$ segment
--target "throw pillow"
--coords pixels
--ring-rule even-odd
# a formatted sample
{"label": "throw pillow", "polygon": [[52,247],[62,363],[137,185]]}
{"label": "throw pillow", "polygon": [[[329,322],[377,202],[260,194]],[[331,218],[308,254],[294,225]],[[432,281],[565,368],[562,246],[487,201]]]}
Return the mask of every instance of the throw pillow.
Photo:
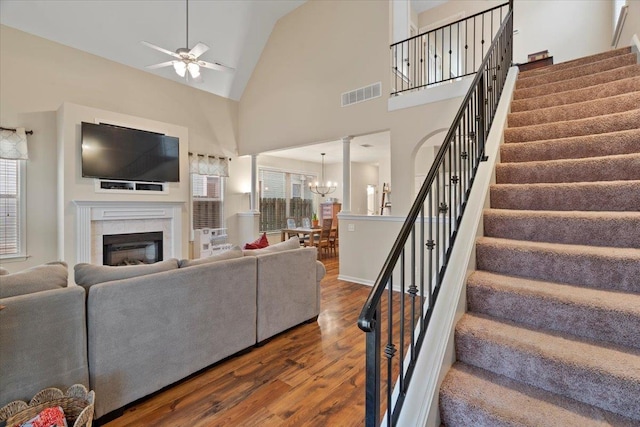
{"label": "throw pillow", "polygon": [[68,275],[66,263],[57,261],[34,267],[20,272],[3,275],[0,281],[0,298],[4,298],[66,287]]}
{"label": "throw pillow", "polygon": [[269,253],[279,252],[294,249],[300,249],[300,243],[298,237],[294,236],[287,240],[261,249],[251,250],[244,251],[244,255],[257,255]]}
{"label": "throw pillow", "polygon": [[244,249],[247,250],[261,249],[269,246],[269,243],[265,231],[262,236],[253,242],[245,244]]}
{"label": "throw pillow", "polygon": [[181,268],[199,265],[211,263],[230,259],[239,258],[243,256],[243,252],[239,246],[235,246],[230,249],[215,254],[211,256],[199,259],[190,260],[184,259],[179,262],[179,267]]}
{"label": "throw pillow", "polygon": [[0,276],[1,276],[5,275],[10,274],[8,270],[4,268],[0,267]]}
{"label": "throw pillow", "polygon": [[74,267],[76,284],[88,288],[93,285],[100,283],[130,278],[166,271],[178,268],[178,260],[173,258],[167,260],[149,264],[129,266],[102,266],[85,263],[78,264]]}

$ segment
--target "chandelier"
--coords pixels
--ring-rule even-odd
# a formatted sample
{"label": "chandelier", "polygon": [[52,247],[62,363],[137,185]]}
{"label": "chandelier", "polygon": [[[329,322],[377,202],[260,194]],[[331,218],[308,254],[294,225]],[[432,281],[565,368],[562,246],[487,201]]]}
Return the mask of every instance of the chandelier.
{"label": "chandelier", "polygon": [[336,189],[337,183],[328,181],[324,182],[324,157],[326,153],[321,153],[322,157],[322,169],[321,182],[309,183],[309,187],[310,191],[323,197],[327,194],[333,193]]}

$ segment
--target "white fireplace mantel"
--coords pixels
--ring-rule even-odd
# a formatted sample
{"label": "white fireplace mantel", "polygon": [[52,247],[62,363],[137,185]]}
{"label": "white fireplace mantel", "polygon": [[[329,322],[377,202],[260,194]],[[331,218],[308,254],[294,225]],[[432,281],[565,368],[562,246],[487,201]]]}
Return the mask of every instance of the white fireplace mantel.
{"label": "white fireplace mantel", "polygon": [[77,249],[77,262],[92,262],[92,222],[99,221],[153,220],[162,219],[170,221],[171,233],[171,244],[169,253],[165,253],[165,258],[178,257],[182,254],[182,209],[185,202],[171,202],[165,201],[161,202],[147,201],[93,201],[76,200],[72,201],[76,205]]}

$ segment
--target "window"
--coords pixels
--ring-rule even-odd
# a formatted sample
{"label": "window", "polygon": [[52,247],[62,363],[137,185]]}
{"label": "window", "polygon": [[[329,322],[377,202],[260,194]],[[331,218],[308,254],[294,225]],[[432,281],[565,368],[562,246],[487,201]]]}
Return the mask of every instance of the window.
{"label": "window", "polygon": [[0,159],[0,258],[6,258],[26,256],[25,243],[26,237],[25,230],[24,183],[22,178],[24,175],[24,161],[14,160]]}
{"label": "window", "polygon": [[260,231],[276,231],[286,227],[286,218],[294,218],[297,225],[301,225],[302,217],[310,218],[313,212],[313,194],[309,189],[308,183],[317,179],[315,175],[309,174],[272,170],[260,168],[259,172],[260,214]]}
{"label": "window", "polygon": [[224,178],[217,176],[209,176],[193,174],[191,176],[192,181],[193,217],[193,229],[212,228],[224,228],[223,193],[224,195]]}

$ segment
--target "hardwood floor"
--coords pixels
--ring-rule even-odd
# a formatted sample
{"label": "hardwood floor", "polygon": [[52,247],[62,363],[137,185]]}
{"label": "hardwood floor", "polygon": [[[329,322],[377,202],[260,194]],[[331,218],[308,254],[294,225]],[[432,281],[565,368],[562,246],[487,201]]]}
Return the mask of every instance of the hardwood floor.
{"label": "hardwood floor", "polygon": [[338,258],[326,257],[322,259],[328,271],[321,284],[321,312],[316,322],[304,324],[277,336],[262,346],[223,362],[195,376],[140,402],[126,410],[123,415],[108,423],[108,427],[133,426],[359,426],[364,425],[364,354],[365,334],[356,326],[357,318],[371,288],[365,286],[338,280]]}

